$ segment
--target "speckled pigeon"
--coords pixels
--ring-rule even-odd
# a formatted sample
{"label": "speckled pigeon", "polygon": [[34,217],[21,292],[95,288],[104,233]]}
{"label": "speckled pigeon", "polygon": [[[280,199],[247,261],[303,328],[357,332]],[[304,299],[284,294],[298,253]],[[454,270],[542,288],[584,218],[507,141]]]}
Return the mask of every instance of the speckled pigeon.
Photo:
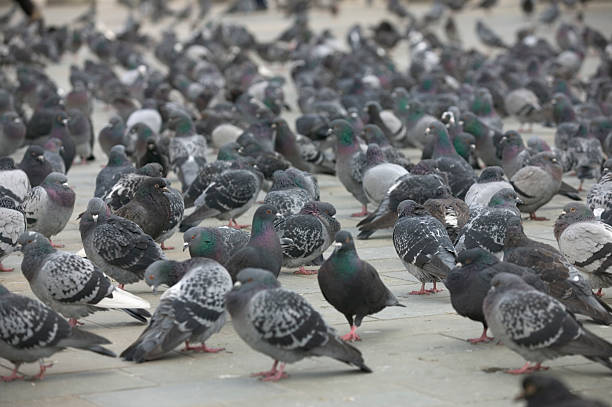
{"label": "speckled pigeon", "polygon": [[252,348],[271,357],[275,361],[271,370],[253,375],[261,376],[263,381],[277,381],[288,376],[284,371],[286,363],[293,363],[310,356],[327,356],[357,367],[363,372],[371,372],[364,361],[359,350],[338,338],[334,330],[326,324],[319,313],[301,296],[291,291],[282,288],[274,276],[265,270],[249,268],[240,272],[237,277],[237,282],[226,298],[226,306],[232,318],[232,323],[239,336]]}
{"label": "speckled pigeon", "polygon": [[45,365],[43,359],[50,356],[68,347],[90,351],[102,355],[112,357],[116,356],[113,352],[101,346],[110,343],[106,338],[73,327],[55,311],[37,300],[9,292],[4,286],[0,285],[0,357],[10,361],[14,366],[10,376],[0,376],[0,381],[7,382],[25,379],[17,372],[22,363],[32,363],[40,360],[40,371],[33,379],[42,379],[46,371],[51,365]]}
{"label": "speckled pigeon", "polygon": [[608,170],[604,170],[604,173],[597,183],[592,186],[587,195],[587,202],[588,206],[593,212],[595,216],[600,216],[605,211],[612,208],[612,172]]}
{"label": "speckled pigeon", "polygon": [[309,191],[301,187],[297,186],[291,177],[284,171],[280,170],[274,172],[273,179],[273,183],[269,191],[264,199],[264,203],[275,207],[280,214],[285,217],[299,213],[303,206],[315,198]]}
{"label": "speckled pigeon", "polygon": [[136,172],[122,175],[115,184],[102,198],[113,211],[116,210],[130,202],[133,198],[137,189],[138,189],[144,180],[153,177],[162,177],[163,170],[161,165],[157,163],[150,163],[136,170]]}
{"label": "speckled pigeon", "polygon": [[550,375],[534,374],[530,374],[522,380],[522,392],[514,400],[526,400],[526,407],[607,407],[607,404],[596,400],[586,399],[579,396],[570,391],[560,380]]}
{"label": "speckled pigeon", "polygon": [[[148,326],[135,342],[119,355],[125,360],[138,363],[159,358],[172,351],[181,343],[185,341],[185,350],[209,352],[220,352],[222,348],[217,349],[208,347],[203,343],[214,334],[220,331],[227,319],[227,314],[225,308],[225,297],[232,287],[232,281],[226,269],[214,260],[201,258],[188,260],[189,266],[184,275],[178,282],[164,292],[160,299],[160,303],[152,317]],[[169,261],[167,265],[178,267],[183,264]],[[201,346],[190,346],[194,342],[200,342]]]}
{"label": "speckled pigeon", "polygon": [[13,159],[9,157],[0,157],[0,195],[4,198],[9,198],[14,201],[17,205],[21,204],[31,188],[29,179],[26,173],[22,170],[15,167],[15,163]]}
{"label": "speckled pigeon", "polygon": [[22,233],[25,232],[26,226],[25,216],[21,210],[11,198],[0,196],[0,272],[9,272],[15,270],[12,268],[6,268],[2,265],[1,261],[12,252],[16,250],[18,240]]}
{"label": "speckled pigeon", "polygon": [[174,131],[174,137],[170,139],[169,146],[168,145],[170,163],[174,171],[179,176],[184,192],[195,179],[206,162],[206,154],[207,150],[206,139],[201,135],[196,134],[194,125],[192,120],[186,113],[179,110],[174,110],[171,114],[168,124],[168,128]]}
{"label": "speckled pigeon", "polygon": [[122,145],[116,145],[111,148],[106,166],[99,172],[96,178],[96,184],[94,196],[100,198],[106,196],[123,175],[135,172],[136,170],[125,153],[125,147]]}

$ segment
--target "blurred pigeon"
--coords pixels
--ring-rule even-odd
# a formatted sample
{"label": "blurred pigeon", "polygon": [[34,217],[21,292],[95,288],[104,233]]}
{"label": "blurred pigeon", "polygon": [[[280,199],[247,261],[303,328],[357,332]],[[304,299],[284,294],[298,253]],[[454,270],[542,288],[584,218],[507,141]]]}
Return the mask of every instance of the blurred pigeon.
{"label": "blurred pigeon", "polygon": [[125,147],[122,145],[117,145],[113,147],[108,155],[108,160],[107,164],[98,174],[96,178],[96,185],[94,195],[94,197],[100,198],[108,194],[123,175],[135,172],[136,170],[129,160],[125,152]]}
{"label": "blurred pigeon", "polygon": [[5,112],[0,114],[0,156],[7,156],[13,154],[24,142],[26,131],[26,127],[18,114],[14,112]]}
{"label": "blurred pigeon", "polygon": [[21,161],[17,167],[26,173],[32,187],[35,187],[41,184],[45,179],[53,170],[52,165],[44,158],[44,149],[41,147],[36,145],[32,145],[27,148]]}
{"label": "blurred pigeon", "polygon": [[519,132],[523,132],[523,125],[528,122],[529,128],[531,130],[533,122],[540,121],[540,117],[542,108],[538,99],[534,92],[526,88],[518,88],[507,93],[504,98],[504,106],[509,115],[514,116],[520,122]]}
{"label": "blurred pigeon", "polygon": [[31,188],[29,179],[26,173],[22,170],[16,167],[13,159],[9,157],[0,157],[0,195],[4,199],[9,198],[14,201],[17,206],[21,205]]}
{"label": "blurred pigeon", "polygon": [[107,125],[101,129],[98,135],[98,141],[102,149],[107,156],[110,155],[111,150],[113,146],[120,144],[124,145],[125,141],[126,127],[123,121],[120,116],[112,116]]}
{"label": "blurred pigeon", "polygon": [[514,400],[525,400],[527,407],[606,407],[607,404],[594,400],[585,399],[573,393],[558,379],[549,375],[535,374],[530,374],[523,379],[522,384],[522,392]]}
{"label": "blurred pigeon", "polygon": [[298,294],[282,288],[274,276],[265,270],[248,268],[240,272],[237,277],[237,282],[226,298],[226,306],[232,318],[232,323],[239,336],[252,348],[273,358],[275,360],[272,370],[255,374],[265,381],[277,381],[288,376],[284,371],[285,363],[293,363],[309,356],[327,356],[357,367],[364,372],[372,371],[366,366],[359,350],[341,340],[336,335],[334,330],[326,325],[320,314]]}
{"label": "blurred pigeon", "polygon": [[45,365],[42,359],[48,357],[68,347],[90,351],[104,356],[115,357],[114,353],[99,345],[110,344],[108,340],[100,336],[72,327],[57,313],[39,301],[8,291],[4,286],[0,285],[0,324],[2,328],[0,332],[0,357],[9,360],[14,366],[10,376],[0,376],[0,381],[8,382],[25,378],[17,374],[19,367],[24,363],[32,363],[40,360],[40,371],[33,379],[42,379],[46,371],[51,365]]}
{"label": "blurred pigeon", "polygon": [[[214,334],[220,331],[227,319],[225,307],[225,297],[232,287],[231,278],[223,266],[211,259],[200,258],[187,260],[188,266],[182,278],[168,289],[160,298],[160,302],[147,327],[135,342],[119,355],[125,360],[139,363],[159,358],[175,349],[180,343],[185,342],[185,350],[199,351],[216,353],[224,349],[208,348],[204,343]],[[164,261],[154,263],[151,267],[166,266],[173,268],[184,266],[183,263]],[[190,346],[194,342],[201,342],[201,346]]]}
{"label": "blurred pigeon", "polygon": [[49,138],[45,143],[43,147],[45,160],[50,163],[53,172],[66,173],[66,169],[64,160],[62,156],[64,149],[61,140],[54,138]]}
{"label": "blurred pigeon", "polygon": [[476,32],[477,36],[482,43],[489,47],[494,48],[509,48],[500,37],[489,27],[481,20],[477,20],[476,25]]}
{"label": "blurred pigeon", "polygon": [[264,199],[264,203],[275,207],[280,214],[285,217],[299,213],[305,204],[314,199],[314,196],[307,190],[298,186],[286,171],[279,170],[274,172],[273,179],[273,183],[269,191]]}
{"label": "blurred pigeon", "polygon": [[224,226],[222,227],[193,227],[184,232],[184,241],[183,250],[189,249],[189,253],[192,258],[203,257],[215,260],[225,266],[235,252],[246,245],[250,239],[250,234],[239,229]]}

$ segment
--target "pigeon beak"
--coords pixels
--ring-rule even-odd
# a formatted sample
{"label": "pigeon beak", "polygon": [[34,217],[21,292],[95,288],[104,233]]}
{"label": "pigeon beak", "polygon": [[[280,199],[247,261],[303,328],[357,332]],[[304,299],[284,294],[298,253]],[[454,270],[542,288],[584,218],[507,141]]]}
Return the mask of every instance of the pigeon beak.
{"label": "pigeon beak", "polygon": [[41,155],[41,156],[36,157],[36,159],[40,161],[40,162],[44,162],[44,156]]}
{"label": "pigeon beak", "polygon": [[92,217],[95,223],[96,221],[97,223],[97,220],[99,216],[98,214],[94,214],[93,216],[92,214]]}
{"label": "pigeon beak", "polygon": [[517,198],[516,202],[519,206],[520,205],[524,204],[524,201],[519,198]]}
{"label": "pigeon beak", "polygon": [[428,135],[431,133],[431,129],[429,127],[425,130],[425,134]]}
{"label": "pigeon beak", "polygon": [[333,128],[330,127],[327,131],[327,135],[329,136],[333,134]]}
{"label": "pigeon beak", "polygon": [[561,215],[566,215],[567,213],[564,209],[561,213]]}
{"label": "pigeon beak", "polygon": [[342,245],[342,243],[340,242],[334,242],[333,245],[335,247],[341,247]]}
{"label": "pigeon beak", "polygon": [[69,184],[66,182],[62,183],[61,185],[65,187],[69,187]]}
{"label": "pigeon beak", "polygon": [[167,187],[163,187],[161,190],[164,192],[169,192],[169,189]]}
{"label": "pigeon beak", "polygon": [[233,287],[236,289],[240,288],[242,284],[240,281],[237,281],[235,282]]}
{"label": "pigeon beak", "polygon": [[156,293],[157,287],[155,284],[153,287],[152,285],[152,293]]}
{"label": "pigeon beak", "polygon": [[457,264],[456,262],[456,267],[461,267],[464,265],[460,262],[458,262]]}
{"label": "pigeon beak", "polygon": [[189,243],[185,242],[183,245],[183,251],[184,251],[189,247]]}

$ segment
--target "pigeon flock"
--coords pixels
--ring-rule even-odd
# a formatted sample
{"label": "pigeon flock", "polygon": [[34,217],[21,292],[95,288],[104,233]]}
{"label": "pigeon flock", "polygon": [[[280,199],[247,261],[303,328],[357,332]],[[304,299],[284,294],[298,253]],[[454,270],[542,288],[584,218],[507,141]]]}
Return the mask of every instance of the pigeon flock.
{"label": "pigeon flock", "polygon": [[[342,13],[341,3],[291,0],[278,5],[292,22],[271,41],[263,42],[244,25],[222,21],[223,14],[266,10],[267,2],[239,0],[212,17],[210,1],[189,2],[180,10],[157,0],[118,0],[116,7],[128,8],[128,19],[120,30],[111,31],[98,22],[98,3],[93,0],[83,13],[65,25],[20,18],[12,8],[0,17],[0,261],[21,251],[20,267],[0,267],[0,356],[15,367],[1,382],[23,379],[21,364],[39,362],[41,380],[49,367],[44,360],[67,346],[139,364],[170,356],[183,343],[185,352],[223,352],[209,345],[230,319],[234,332],[252,349],[273,359],[272,370],[254,374],[264,381],[287,379],[286,365],[311,357],[325,356],[374,375],[380,366],[358,347],[358,328],[387,307],[406,308],[446,290],[456,314],[482,324],[482,333],[468,347],[495,340],[524,359],[524,367],[505,371],[518,375],[548,369],[543,362],[568,355],[579,355],[612,371],[612,337],[597,336],[589,326],[612,325],[612,308],[603,297],[603,289],[612,287],[612,159],[612,83],[612,37],[588,25],[586,0],[520,1],[526,24],[511,38],[499,36],[485,18],[477,18],[472,30],[486,52],[466,47],[455,20],[464,12],[489,14],[498,0],[434,0],[426,14],[415,16],[407,2],[388,0],[386,19],[368,27],[355,21],[342,39],[329,30],[315,31],[310,24],[311,9]],[[593,406],[605,404],[579,398],[552,376],[531,373],[523,379],[521,398],[530,406]],[[85,318],[94,313],[121,310],[142,325],[141,334],[116,356],[102,330],[91,334]],[[366,239],[377,239],[395,251],[406,278],[421,285],[410,292],[387,283],[381,269],[359,257]],[[285,287],[297,280],[319,293],[349,324],[337,332],[305,297]],[[530,236],[528,224],[543,225],[542,207],[559,208],[547,235]],[[20,274],[30,287],[29,297],[11,292],[3,277]],[[61,89],[50,70],[71,60],[67,89]],[[64,251],[66,231],[76,224],[80,237],[80,251]],[[337,193],[339,187],[355,213],[337,216]],[[550,129],[554,142],[527,136],[534,125]],[[136,285],[149,286],[156,295],[154,305],[134,293]],[[100,167],[95,178],[83,182],[82,168]],[[99,109],[107,113],[108,123],[94,123],[93,114]],[[184,240],[182,251],[167,244],[176,234]],[[580,73],[587,57],[596,63],[589,75]],[[408,66],[395,55],[398,48],[408,48]],[[149,24],[164,24],[157,36],[143,28]],[[547,40],[541,31],[554,30],[554,41]],[[188,36],[176,31],[179,26],[189,26]],[[87,206],[80,214],[78,199]]]}

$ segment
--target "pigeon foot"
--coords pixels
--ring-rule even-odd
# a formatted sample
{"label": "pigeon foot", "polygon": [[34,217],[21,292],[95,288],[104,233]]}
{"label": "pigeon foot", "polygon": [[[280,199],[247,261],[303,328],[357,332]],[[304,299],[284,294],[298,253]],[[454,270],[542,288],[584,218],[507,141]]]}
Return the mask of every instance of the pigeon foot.
{"label": "pigeon foot", "polygon": [[345,341],[351,342],[356,341],[361,341],[361,339],[357,333],[356,334],[357,326],[353,325],[352,327],[351,325],[351,330],[348,334],[341,336],[341,339]]}
{"label": "pigeon foot", "polygon": [[319,272],[316,270],[308,270],[306,269],[302,266],[300,266],[299,270],[295,271],[294,270],[294,274],[299,275],[315,275]]}

